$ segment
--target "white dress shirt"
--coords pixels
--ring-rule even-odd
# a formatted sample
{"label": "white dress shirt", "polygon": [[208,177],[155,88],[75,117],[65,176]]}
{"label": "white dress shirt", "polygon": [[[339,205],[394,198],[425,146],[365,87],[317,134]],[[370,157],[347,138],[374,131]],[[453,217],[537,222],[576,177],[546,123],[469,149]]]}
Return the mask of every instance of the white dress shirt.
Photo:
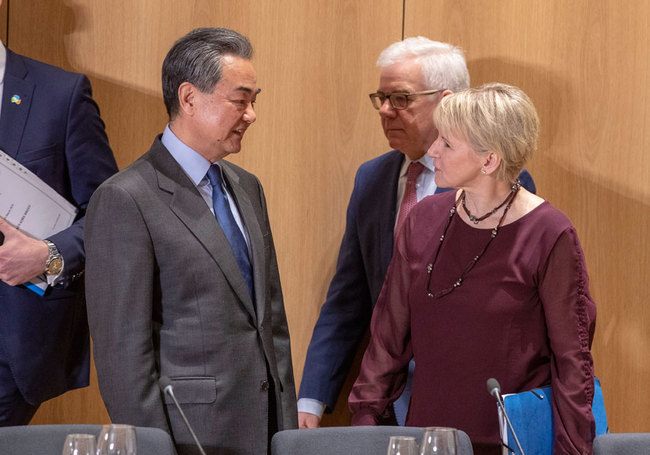
{"label": "white dress shirt", "polygon": [[6,65],[6,49],[2,43],[0,43],[0,117],[2,114],[1,108],[2,103],[1,103],[3,92],[4,81]]}

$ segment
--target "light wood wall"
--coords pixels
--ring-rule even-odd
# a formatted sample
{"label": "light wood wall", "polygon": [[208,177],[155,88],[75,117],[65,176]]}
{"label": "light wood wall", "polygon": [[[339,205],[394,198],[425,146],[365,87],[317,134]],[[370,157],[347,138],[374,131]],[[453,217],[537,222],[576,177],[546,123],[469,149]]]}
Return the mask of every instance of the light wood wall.
{"label": "light wood wall", "polygon": [[0,40],[4,43],[6,42],[7,22],[8,17],[7,10],[7,5],[6,3],[2,3],[1,5],[0,3]]}
{"label": "light wood wall", "polygon": [[650,392],[650,314],[648,282],[650,266],[650,161],[647,151],[650,145],[650,3],[601,0],[486,0],[478,2],[471,0],[406,0],[405,36],[422,35],[458,44],[465,50],[473,86],[496,80],[520,86],[533,99],[539,111],[543,130],[538,152],[530,167],[538,187],[538,193],[567,214],[576,226],[587,260],[592,295],[598,306],[597,326],[593,349],[596,373],[601,378],[611,432],[650,432],[650,407],[646,398]]}
{"label": "light wood wall", "polygon": [[[254,62],[262,91],[257,104],[258,122],[247,132],[242,153],[232,159],[258,175],[266,190],[291,331],[296,381],[300,381],[307,344],[333,271],[354,175],[358,164],[387,150],[376,113],[366,95],[377,88],[378,74],[374,64],[382,48],[404,36],[422,35],[461,46],[466,52],[473,85],[496,80],[521,86],[537,105],[544,126],[538,154],[529,165],[542,195],[572,218],[580,236],[590,272],[592,293],[599,307],[594,352],[596,371],[601,378],[612,432],[650,431],[650,409],[645,398],[650,395],[650,312],[647,282],[650,259],[646,243],[650,222],[650,149],[649,3],[608,0],[370,0],[286,1],[206,0],[10,0],[8,44],[19,53],[89,75],[120,167],[126,166],[144,152],[166,123],[159,82],[161,62],[174,40],[196,26],[226,26],[250,37],[256,51]],[[33,423],[104,422],[109,421],[99,396],[93,371],[92,387],[68,393],[43,405]],[[325,424],[344,424],[349,421],[343,397],[334,416],[327,416]]]}

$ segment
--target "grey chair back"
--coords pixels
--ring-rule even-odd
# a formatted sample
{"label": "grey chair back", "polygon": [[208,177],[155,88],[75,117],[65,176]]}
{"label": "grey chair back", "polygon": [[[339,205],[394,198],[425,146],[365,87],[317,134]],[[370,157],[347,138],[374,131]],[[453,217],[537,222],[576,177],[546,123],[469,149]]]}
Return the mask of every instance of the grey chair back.
{"label": "grey chair back", "polygon": [[593,449],[594,455],[646,455],[650,454],[650,433],[610,433],[597,436],[594,442]]}
{"label": "grey chair back", "polygon": [[[272,440],[272,455],[382,455],[386,453],[390,436],[414,436],[419,445],[424,433],[424,428],[395,426],[349,426],[345,427],[331,427],[281,431],[275,434]],[[467,434],[459,430],[458,433],[459,455],[473,455],[470,439]]]}
{"label": "grey chair back", "polygon": [[[75,433],[86,433],[98,436],[103,425],[67,424],[69,425],[33,425],[6,427],[0,427],[0,455],[13,455],[17,454],[26,455],[61,455],[66,436]],[[170,435],[158,428],[136,427],[137,455],[175,455],[175,451]]]}

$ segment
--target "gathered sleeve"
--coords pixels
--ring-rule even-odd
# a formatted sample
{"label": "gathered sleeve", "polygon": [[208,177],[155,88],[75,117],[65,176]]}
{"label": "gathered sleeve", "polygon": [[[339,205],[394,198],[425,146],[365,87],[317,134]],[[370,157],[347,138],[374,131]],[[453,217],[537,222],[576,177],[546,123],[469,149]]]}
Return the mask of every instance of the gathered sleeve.
{"label": "gathered sleeve", "polygon": [[374,309],[370,326],[371,336],[368,346],[363,358],[359,375],[351,391],[349,398],[349,407],[352,415],[352,425],[376,425],[390,417],[392,411],[389,407],[401,394],[405,386],[408,364],[412,356],[410,310],[408,299],[410,283],[412,279],[412,273],[406,253],[406,246],[409,230],[406,226],[397,238],[393,255],[382,290]]}
{"label": "gathered sleeve", "polygon": [[595,426],[592,410],[592,403],[594,392],[594,372],[593,361],[590,350],[595,328],[596,306],[589,292],[589,284],[584,255],[574,228],[570,227],[561,233],[550,252],[544,268],[540,274],[539,293],[543,305],[549,341],[552,353],[551,364],[554,434],[553,454],[592,454],[592,445],[595,434]]}

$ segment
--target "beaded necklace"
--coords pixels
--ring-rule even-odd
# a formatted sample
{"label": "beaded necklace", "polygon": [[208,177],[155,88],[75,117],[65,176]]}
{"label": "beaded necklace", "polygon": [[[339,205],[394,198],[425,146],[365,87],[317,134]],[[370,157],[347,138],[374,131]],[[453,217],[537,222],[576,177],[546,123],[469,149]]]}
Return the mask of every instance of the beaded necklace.
{"label": "beaded necklace", "polygon": [[461,286],[466,275],[471,271],[478,261],[484,254],[491,243],[497,235],[499,229],[502,225],[509,210],[521,186],[518,179],[512,186],[509,194],[502,204],[494,210],[491,214],[495,212],[499,208],[505,205],[504,211],[496,227],[492,229],[491,235],[488,241],[477,256],[471,260],[462,272],[459,278],[455,281],[451,287],[442,290],[434,293],[430,290],[432,272],[434,267],[437,262],[441,248],[454,215],[457,211],[458,203],[462,200],[464,205],[465,194],[464,190],[449,211],[448,219],[442,235],[441,236],[432,262],[426,266],[428,277],[426,291],[429,298],[440,298],[450,293],[456,288]]}
{"label": "beaded necklace", "polygon": [[461,203],[464,210],[467,215],[471,221],[475,224],[477,224],[482,221],[486,219],[495,213],[505,205],[508,203],[511,194],[508,195],[501,204],[491,210],[482,216],[478,217],[474,216],[469,210],[466,205],[466,195],[464,190],[460,196]]}

